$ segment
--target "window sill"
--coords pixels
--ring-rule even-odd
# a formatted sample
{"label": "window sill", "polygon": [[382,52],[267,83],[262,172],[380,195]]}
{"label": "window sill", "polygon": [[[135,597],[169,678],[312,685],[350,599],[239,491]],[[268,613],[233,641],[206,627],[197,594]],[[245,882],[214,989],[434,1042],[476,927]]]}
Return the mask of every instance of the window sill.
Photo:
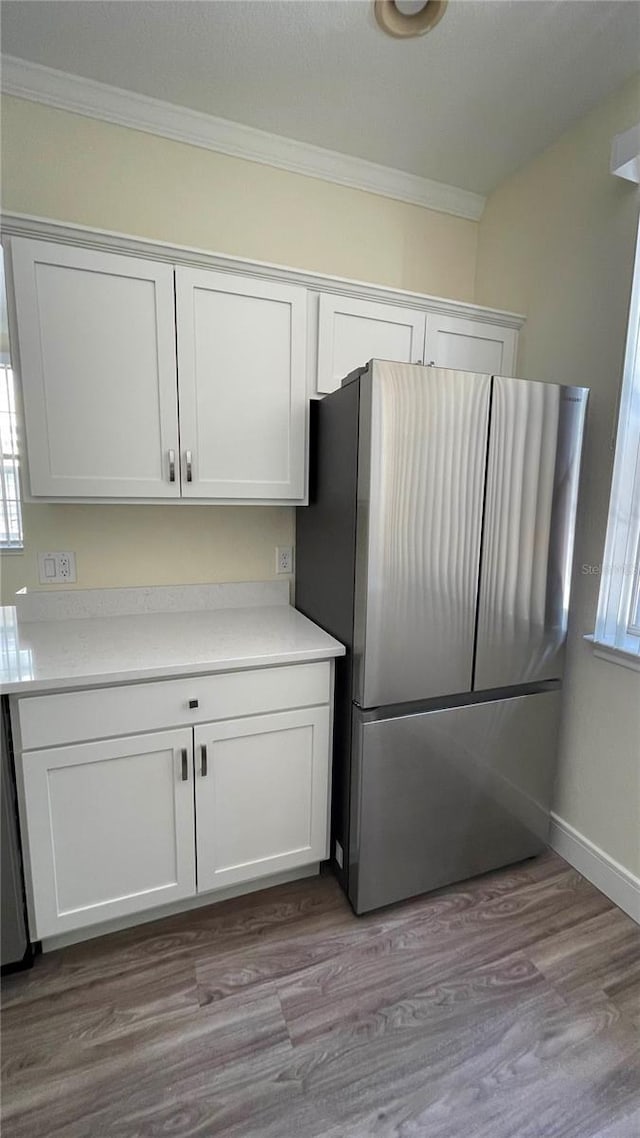
{"label": "window sill", "polygon": [[583,638],[592,645],[594,656],[612,663],[626,667],[632,670],[640,671],[640,656],[636,653],[628,652],[620,648],[607,644],[596,641],[593,635],[587,635]]}

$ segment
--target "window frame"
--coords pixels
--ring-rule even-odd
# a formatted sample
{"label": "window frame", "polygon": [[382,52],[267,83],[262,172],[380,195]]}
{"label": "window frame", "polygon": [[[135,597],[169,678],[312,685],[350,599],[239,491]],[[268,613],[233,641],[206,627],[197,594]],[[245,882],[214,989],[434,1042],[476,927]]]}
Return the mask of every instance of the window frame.
{"label": "window frame", "polygon": [[609,510],[595,630],[593,638],[595,647],[614,654],[634,667],[640,667],[640,226],[637,239],[615,451]]}
{"label": "window frame", "polygon": [[[7,252],[0,243],[0,414],[2,418],[0,422],[0,554],[22,553],[24,549],[23,505],[21,467],[21,448],[18,408],[17,378],[12,365],[9,329],[6,269]],[[7,492],[13,482],[13,495]]]}
{"label": "window frame", "polygon": [[[24,552],[24,537],[22,513],[22,491],[21,487],[20,454],[16,400],[15,373],[6,354],[0,352],[0,384],[3,389],[2,396],[6,398],[7,411],[0,411],[8,419],[7,430],[0,431],[0,553]],[[13,481],[13,494],[8,494],[8,488]],[[12,515],[15,516],[15,526],[11,525]],[[6,532],[6,538],[2,536],[2,531]]]}

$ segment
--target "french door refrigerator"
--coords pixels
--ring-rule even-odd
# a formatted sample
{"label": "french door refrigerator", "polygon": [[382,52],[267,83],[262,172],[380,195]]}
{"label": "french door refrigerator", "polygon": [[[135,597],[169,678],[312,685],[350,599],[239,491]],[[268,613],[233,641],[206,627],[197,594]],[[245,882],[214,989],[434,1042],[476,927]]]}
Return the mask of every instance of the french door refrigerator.
{"label": "french door refrigerator", "polygon": [[335,868],[357,914],[534,855],[545,847],[555,767],[561,679],[566,634],[580,460],[588,391],[581,388],[375,360],[345,379],[341,388],[313,405],[309,506],[297,508],[296,606],[348,647],[336,671],[332,841]]}

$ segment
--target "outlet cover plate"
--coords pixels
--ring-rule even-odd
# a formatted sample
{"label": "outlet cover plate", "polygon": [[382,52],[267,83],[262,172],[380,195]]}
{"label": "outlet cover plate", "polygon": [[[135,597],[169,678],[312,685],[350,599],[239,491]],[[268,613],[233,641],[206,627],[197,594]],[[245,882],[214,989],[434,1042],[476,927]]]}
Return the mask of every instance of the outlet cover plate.
{"label": "outlet cover plate", "polygon": [[293,571],[293,550],[291,546],[280,546],[276,548],[276,574],[291,574]]}
{"label": "outlet cover plate", "polygon": [[76,567],[75,554],[71,552],[47,552],[38,552],[38,567],[40,583],[45,585],[76,582]]}

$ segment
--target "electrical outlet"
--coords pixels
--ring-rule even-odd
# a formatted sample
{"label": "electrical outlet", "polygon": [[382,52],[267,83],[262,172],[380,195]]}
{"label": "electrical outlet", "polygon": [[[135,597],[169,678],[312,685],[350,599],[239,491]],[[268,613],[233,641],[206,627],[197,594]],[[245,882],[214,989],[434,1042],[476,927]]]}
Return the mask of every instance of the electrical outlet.
{"label": "electrical outlet", "polygon": [[75,554],[71,552],[44,552],[38,554],[39,580],[41,584],[70,583],[76,583],[76,569]]}
{"label": "electrical outlet", "polygon": [[291,574],[293,571],[293,549],[289,546],[276,547],[276,574]]}

